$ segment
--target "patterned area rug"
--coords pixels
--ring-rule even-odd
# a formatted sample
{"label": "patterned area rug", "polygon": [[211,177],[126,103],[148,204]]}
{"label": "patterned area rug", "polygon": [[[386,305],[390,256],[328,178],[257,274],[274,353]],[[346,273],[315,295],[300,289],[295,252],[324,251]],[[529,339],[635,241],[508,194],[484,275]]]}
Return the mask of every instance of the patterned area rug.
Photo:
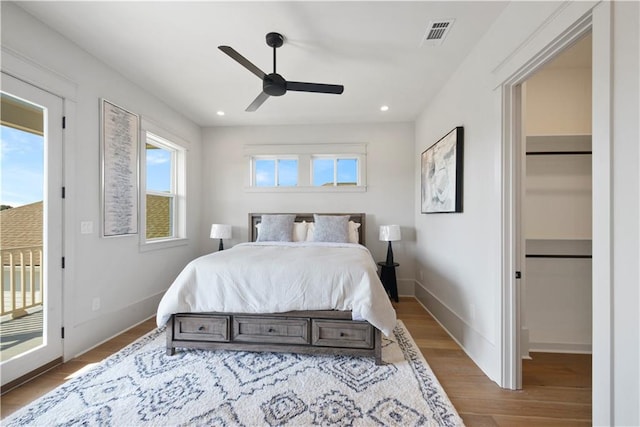
{"label": "patterned area rug", "polygon": [[173,356],[165,355],[165,329],[153,331],[102,362],[89,372],[70,381],[2,421],[5,426],[43,425],[88,426],[133,426],[144,425],[197,426],[264,426],[289,425],[358,426],[362,425],[407,426],[459,426],[463,423],[403,324],[399,321],[392,338],[383,341],[383,359],[386,365],[376,366],[372,358],[197,350],[180,350]]}

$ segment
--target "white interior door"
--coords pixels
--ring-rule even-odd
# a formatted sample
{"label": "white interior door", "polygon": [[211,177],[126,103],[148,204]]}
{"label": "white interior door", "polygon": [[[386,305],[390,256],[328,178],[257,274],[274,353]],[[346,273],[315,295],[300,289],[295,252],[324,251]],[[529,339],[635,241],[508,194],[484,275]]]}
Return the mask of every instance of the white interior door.
{"label": "white interior door", "polygon": [[62,132],[63,99],[3,73],[2,78],[2,141],[0,202],[3,206],[0,247],[2,254],[2,361],[0,365],[2,386],[44,366],[62,358],[62,237],[63,211],[62,188],[63,141]]}

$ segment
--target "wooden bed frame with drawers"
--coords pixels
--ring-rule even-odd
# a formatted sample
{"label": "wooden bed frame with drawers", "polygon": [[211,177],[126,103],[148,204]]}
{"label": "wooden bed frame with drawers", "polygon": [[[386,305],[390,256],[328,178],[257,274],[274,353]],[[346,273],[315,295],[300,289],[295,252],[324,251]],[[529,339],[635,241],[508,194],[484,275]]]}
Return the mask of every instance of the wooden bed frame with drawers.
{"label": "wooden bed frame with drawers", "polygon": [[[167,355],[174,355],[176,348],[188,348],[299,353],[306,354],[331,354],[357,356],[373,356],[377,365],[382,365],[381,332],[366,321],[353,321],[351,311],[322,310],[324,311],[297,311],[282,313],[248,314],[236,313],[179,313],[173,314],[167,324],[166,335]],[[365,214],[331,214],[335,215],[350,215],[352,221],[360,223],[359,232],[359,242],[364,245],[365,239]],[[251,213],[249,217],[249,239],[254,242],[257,237],[256,224],[260,222],[261,214]],[[313,214],[296,214],[296,221],[313,222]]]}

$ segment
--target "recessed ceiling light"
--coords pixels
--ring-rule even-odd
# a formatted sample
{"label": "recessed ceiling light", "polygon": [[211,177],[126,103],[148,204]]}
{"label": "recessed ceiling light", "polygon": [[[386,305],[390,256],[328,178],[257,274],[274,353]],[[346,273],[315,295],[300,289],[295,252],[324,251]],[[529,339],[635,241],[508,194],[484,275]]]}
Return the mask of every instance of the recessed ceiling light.
{"label": "recessed ceiling light", "polygon": [[225,114],[225,112],[223,111],[217,111],[216,115],[217,114],[219,116],[224,116]]}
{"label": "recessed ceiling light", "polygon": [[389,107],[387,105],[383,105],[379,108],[381,109],[379,110],[384,112],[389,110]]}

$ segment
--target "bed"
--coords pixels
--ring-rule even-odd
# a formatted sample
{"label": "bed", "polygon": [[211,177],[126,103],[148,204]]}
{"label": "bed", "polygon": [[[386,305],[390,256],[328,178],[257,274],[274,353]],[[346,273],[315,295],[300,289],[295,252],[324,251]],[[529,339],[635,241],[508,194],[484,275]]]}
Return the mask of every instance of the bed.
{"label": "bed", "polygon": [[[376,264],[364,245],[366,229],[365,214],[322,214],[322,218],[309,214],[292,214],[296,224],[291,236],[293,241],[259,241],[267,234],[262,219],[271,220],[288,214],[267,214],[251,213],[249,217],[249,242],[237,245],[232,248],[200,257],[187,265],[164,295],[158,307],[157,322],[159,327],[166,325],[167,355],[174,355],[177,348],[189,348],[302,353],[307,354],[333,354],[374,357],[376,364],[382,364],[381,351],[382,332],[389,336],[395,325],[395,311],[377,275]],[[309,242],[314,231],[298,232],[312,223],[319,224],[338,216],[349,218],[349,241],[340,243]],[[263,225],[264,234],[259,236],[259,224]],[[318,225],[314,234],[322,233]]]}

